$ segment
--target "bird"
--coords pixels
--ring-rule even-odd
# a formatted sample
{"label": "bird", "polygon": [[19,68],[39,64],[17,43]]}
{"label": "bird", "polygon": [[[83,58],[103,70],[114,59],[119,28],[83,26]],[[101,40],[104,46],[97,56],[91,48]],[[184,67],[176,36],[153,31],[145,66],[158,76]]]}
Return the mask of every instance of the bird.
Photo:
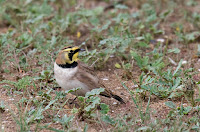
{"label": "bird", "polygon": [[108,98],[113,98],[120,102],[120,103],[125,104],[125,101],[119,96],[115,94],[110,90],[105,87],[101,82],[99,78],[96,76],[94,68],[93,68],[82,62],[78,59],[79,52],[83,50],[77,46],[67,46],[69,47],[64,47],[58,54],[54,63],[54,74],[56,81],[62,89],[66,90],[64,91],[76,88],[82,88],[78,90],[71,93],[77,96],[85,96],[86,93],[94,89],[99,88],[104,88],[104,91],[99,94],[102,96],[104,96]]}

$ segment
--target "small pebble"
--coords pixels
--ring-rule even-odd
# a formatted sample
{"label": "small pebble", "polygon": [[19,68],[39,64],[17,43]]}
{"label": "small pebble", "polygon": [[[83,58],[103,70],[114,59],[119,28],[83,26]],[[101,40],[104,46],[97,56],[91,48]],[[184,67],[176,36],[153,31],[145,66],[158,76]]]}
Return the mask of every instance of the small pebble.
{"label": "small pebble", "polygon": [[103,80],[108,81],[106,80],[110,80],[107,78],[103,78]]}
{"label": "small pebble", "polygon": [[116,89],[121,89],[121,87],[116,87]]}
{"label": "small pebble", "polygon": [[41,96],[37,96],[35,97],[37,100],[41,99]]}
{"label": "small pebble", "polygon": [[187,106],[186,102],[185,104],[184,102],[183,106]]}
{"label": "small pebble", "polygon": [[138,87],[138,85],[132,85],[132,88]]}
{"label": "small pebble", "polygon": [[113,105],[116,105],[117,103],[118,102],[113,102]]}
{"label": "small pebble", "polygon": [[157,42],[160,42],[162,43],[166,40],[162,39],[157,39]]}
{"label": "small pebble", "polygon": [[182,64],[187,64],[187,61],[182,61]]}

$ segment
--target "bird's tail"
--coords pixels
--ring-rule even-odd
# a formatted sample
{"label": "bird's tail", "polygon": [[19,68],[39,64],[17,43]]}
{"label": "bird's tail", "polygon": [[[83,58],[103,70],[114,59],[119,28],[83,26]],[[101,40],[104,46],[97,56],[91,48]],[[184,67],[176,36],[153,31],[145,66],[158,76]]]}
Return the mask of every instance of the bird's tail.
{"label": "bird's tail", "polygon": [[117,95],[113,95],[112,97],[117,100],[123,104],[125,104],[125,102],[121,97]]}
{"label": "bird's tail", "polygon": [[105,89],[105,91],[99,94],[102,96],[108,97],[109,98],[113,98],[120,102],[120,103],[125,104],[125,101],[119,96],[114,94],[109,90]]}

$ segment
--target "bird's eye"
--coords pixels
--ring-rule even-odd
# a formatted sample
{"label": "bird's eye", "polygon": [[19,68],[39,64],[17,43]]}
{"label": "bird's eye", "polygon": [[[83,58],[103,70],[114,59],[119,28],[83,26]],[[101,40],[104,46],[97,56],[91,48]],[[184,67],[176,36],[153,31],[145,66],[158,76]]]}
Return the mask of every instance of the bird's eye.
{"label": "bird's eye", "polygon": [[68,46],[70,47],[65,47],[61,50],[64,50],[72,48],[73,47]]}
{"label": "bird's eye", "polygon": [[67,48],[66,47],[61,50],[66,50]]}

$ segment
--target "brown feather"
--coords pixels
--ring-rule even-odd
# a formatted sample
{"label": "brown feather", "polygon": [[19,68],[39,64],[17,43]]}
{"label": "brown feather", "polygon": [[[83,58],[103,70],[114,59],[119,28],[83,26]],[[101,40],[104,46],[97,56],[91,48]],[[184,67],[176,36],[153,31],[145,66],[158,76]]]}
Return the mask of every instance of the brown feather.
{"label": "brown feather", "polygon": [[56,61],[57,64],[65,64],[64,57],[64,56],[63,52],[59,52],[55,61]]}
{"label": "brown feather", "polygon": [[99,80],[96,76],[93,68],[91,67],[90,67],[84,63],[79,61],[78,63],[79,63],[78,71],[76,73],[74,77],[80,81],[81,82],[87,85],[90,89],[91,90],[97,88],[105,88],[104,92],[100,93],[100,95],[110,98],[113,98],[117,100],[122,103],[125,103],[123,99],[117,95],[115,95],[115,94],[111,92],[111,90],[106,89],[106,88]]}

